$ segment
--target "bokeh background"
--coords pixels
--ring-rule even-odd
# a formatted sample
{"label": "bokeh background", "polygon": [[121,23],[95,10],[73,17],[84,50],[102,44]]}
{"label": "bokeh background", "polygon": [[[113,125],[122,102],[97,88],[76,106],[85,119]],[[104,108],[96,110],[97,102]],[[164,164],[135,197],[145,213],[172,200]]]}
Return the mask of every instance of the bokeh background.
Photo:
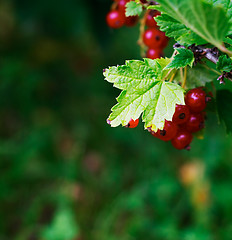
{"label": "bokeh background", "polygon": [[[103,79],[102,68],[124,63],[126,59],[141,59],[140,50],[138,44],[139,26],[114,30],[109,28],[105,22],[105,17],[111,6],[112,0],[41,0],[37,1],[21,0],[0,0],[0,7],[0,236],[0,240],[152,240],[231,240],[232,230],[232,138],[226,135],[224,127],[218,124],[218,120],[215,114],[209,112],[203,139],[194,138],[191,151],[179,151],[174,149],[170,143],[162,142],[144,130],[141,122],[136,129],[112,128],[105,123],[119,91]],[[165,52],[167,56],[171,54],[172,39]]]}

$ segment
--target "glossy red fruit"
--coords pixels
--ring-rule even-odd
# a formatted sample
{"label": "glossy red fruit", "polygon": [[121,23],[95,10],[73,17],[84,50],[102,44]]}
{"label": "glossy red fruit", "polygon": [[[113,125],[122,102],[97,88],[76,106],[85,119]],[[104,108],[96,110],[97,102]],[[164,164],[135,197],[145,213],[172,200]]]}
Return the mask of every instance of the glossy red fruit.
{"label": "glossy red fruit", "polygon": [[153,28],[156,28],[157,27],[157,23],[154,18],[155,17],[161,14],[159,11],[155,10],[149,10],[146,16],[145,22],[146,26]]}
{"label": "glossy red fruit", "polygon": [[132,118],[127,125],[128,128],[134,128],[138,126],[139,120],[140,119],[133,120]]}
{"label": "glossy red fruit", "polygon": [[206,93],[200,88],[194,88],[187,92],[186,96],[185,97],[185,101],[186,105],[188,105],[190,109],[190,111],[195,112],[200,112],[205,109],[206,105]]}
{"label": "glossy red fruit", "polygon": [[151,59],[155,59],[163,57],[163,54],[161,50],[159,49],[157,49],[149,48],[146,53],[146,57]]}
{"label": "glossy red fruit", "polygon": [[123,26],[125,22],[125,16],[120,12],[116,10],[113,10],[109,12],[106,17],[106,21],[108,26],[112,28],[119,28]]}
{"label": "glossy red fruit", "polygon": [[181,130],[181,132],[180,130],[174,138],[173,138],[171,142],[173,146],[177,149],[181,150],[182,149],[187,149],[192,141],[193,137],[191,133],[187,131],[183,130]]}
{"label": "glossy red fruit", "polygon": [[161,47],[165,40],[166,43],[166,37],[164,33],[159,30],[154,28],[150,28],[145,31],[143,35],[143,40],[144,44],[150,48],[154,48],[156,49]]}
{"label": "glossy red fruit", "polygon": [[177,124],[181,124],[186,123],[190,116],[190,111],[188,106],[186,105],[178,105],[177,103],[175,110],[175,112],[173,116],[172,121]]}
{"label": "glossy red fruit", "polygon": [[186,130],[193,133],[194,132],[200,131],[203,127],[204,129],[204,114],[200,113],[191,113],[188,120],[183,126]]}
{"label": "glossy red fruit", "polygon": [[176,124],[170,121],[165,121],[165,124],[163,130],[161,130],[159,129],[156,133],[152,132],[152,135],[164,141],[168,141],[175,137],[175,136],[177,133],[178,128]]}
{"label": "glossy red fruit", "polygon": [[161,49],[163,49],[168,45],[169,39],[164,33],[164,37],[160,46]]}
{"label": "glossy red fruit", "polygon": [[139,17],[137,16],[128,16],[130,17],[126,17],[125,20],[125,25],[129,27],[131,27],[135,25],[136,25],[136,24],[138,21]]}

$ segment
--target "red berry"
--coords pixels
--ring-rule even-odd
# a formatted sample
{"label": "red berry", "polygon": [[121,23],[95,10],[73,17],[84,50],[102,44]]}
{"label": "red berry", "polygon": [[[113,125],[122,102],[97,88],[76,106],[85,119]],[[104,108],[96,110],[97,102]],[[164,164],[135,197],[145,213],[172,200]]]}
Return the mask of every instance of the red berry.
{"label": "red berry", "polygon": [[192,134],[189,132],[184,130],[180,130],[182,131],[179,131],[175,137],[173,138],[171,142],[172,144],[175,148],[180,150],[183,149],[187,148],[191,142],[193,137],[192,138]]}
{"label": "red berry", "polygon": [[146,57],[152,59],[161,58],[163,55],[162,51],[159,49],[157,49],[149,48],[146,53]]}
{"label": "red berry", "polygon": [[125,25],[129,27],[134,26],[138,21],[139,17],[137,16],[128,16],[130,17],[126,17],[125,20]]}
{"label": "red berry", "polygon": [[159,13],[161,12],[154,10],[150,10],[147,14],[146,16],[145,23],[148,27],[155,28],[157,27],[157,23],[154,18],[155,17],[161,14]]}
{"label": "red berry", "polygon": [[194,88],[187,92],[185,99],[186,105],[188,105],[190,109],[190,111],[195,112],[200,112],[205,109],[206,105],[206,99],[205,101],[206,95],[206,93],[200,88]]}
{"label": "red berry", "polygon": [[189,118],[190,114],[189,107],[186,105],[178,105],[177,103],[175,110],[175,112],[173,116],[172,121],[176,123],[177,124],[182,124],[186,122]]}
{"label": "red berry", "polygon": [[164,49],[168,44],[169,39],[164,33],[164,37],[161,44],[160,48]]}
{"label": "red berry", "polygon": [[119,28],[123,26],[125,22],[125,16],[123,14],[116,10],[113,10],[109,12],[106,17],[106,21],[109,27],[114,28]]}
{"label": "red berry", "polygon": [[144,44],[150,48],[154,48],[156,49],[161,47],[163,43],[163,41],[166,41],[166,37],[164,33],[159,30],[154,28],[150,28],[145,31],[143,35],[143,40]]}
{"label": "red berry", "polygon": [[175,137],[175,136],[177,132],[178,128],[176,124],[170,121],[165,120],[165,124],[163,130],[161,130],[159,129],[156,133],[152,132],[152,135],[164,141],[168,141]]}
{"label": "red berry", "polygon": [[187,122],[183,125],[184,129],[185,129],[190,132],[196,132],[202,129],[203,127],[204,129],[204,115],[201,113],[191,113]]}
{"label": "red berry", "polygon": [[132,118],[127,125],[128,128],[134,128],[138,126],[139,120],[140,119],[133,120]]}

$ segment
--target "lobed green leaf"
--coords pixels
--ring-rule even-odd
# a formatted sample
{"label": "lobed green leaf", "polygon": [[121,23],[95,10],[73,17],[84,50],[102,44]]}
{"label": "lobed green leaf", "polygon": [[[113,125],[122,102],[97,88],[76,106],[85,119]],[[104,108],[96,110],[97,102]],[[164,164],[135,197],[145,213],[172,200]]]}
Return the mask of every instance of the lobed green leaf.
{"label": "lobed green leaf", "polygon": [[194,44],[199,45],[204,44],[207,42],[189,29],[183,24],[179,22],[173,18],[166,14],[162,14],[162,15],[156,17],[155,19],[157,23],[158,26],[160,26],[160,30],[166,33],[165,34],[165,35],[171,38],[172,37],[179,43],[186,46]]}
{"label": "lobed green leaf", "polygon": [[141,14],[143,10],[142,5],[141,3],[133,2],[135,1],[131,1],[127,3],[126,6],[126,13],[125,13],[127,17],[130,16],[134,16],[139,15]]}
{"label": "lobed green leaf", "polygon": [[154,60],[148,59],[144,59],[144,61],[126,61],[126,64],[118,67],[111,67],[105,70],[104,74],[106,81],[113,83],[115,88],[116,87],[123,90],[117,99],[118,103],[112,108],[112,112],[107,120],[113,128],[122,124],[123,126],[127,125],[131,118],[136,120],[143,112],[143,122],[145,122],[145,128],[151,128],[154,132],[158,129],[162,129],[166,120],[171,120],[174,113],[176,104],[184,104],[184,89],[177,84],[164,81],[167,71],[165,67],[170,63],[170,59],[166,58],[167,59],[160,59]]}
{"label": "lobed green leaf", "polygon": [[222,71],[227,72],[228,72],[232,71],[232,59],[225,55],[221,55],[219,58],[216,66],[218,70],[224,72]]}
{"label": "lobed green leaf", "polygon": [[194,60],[194,55],[192,51],[188,49],[182,48],[177,48],[178,54],[174,56],[174,58],[166,67],[167,69],[176,68],[174,69],[179,69],[179,68],[188,66],[192,67]]}
{"label": "lobed green leaf", "polygon": [[[184,31],[184,27],[180,24],[183,24],[186,28],[186,34],[180,39],[187,44],[196,44],[199,40],[203,45],[202,39],[206,43],[210,43],[220,49],[221,48],[224,37],[228,35],[230,31],[231,26],[230,21],[230,14],[231,8],[226,9],[220,4],[215,4],[211,1],[194,0],[159,0],[160,5],[154,7],[158,10],[172,18],[176,20],[176,24],[171,26],[171,31],[174,38],[178,38],[180,31]],[[167,28],[167,17],[165,22],[163,18],[157,23],[162,29]],[[198,39],[194,37],[193,33],[197,35]],[[174,30],[178,30],[176,34]],[[189,33],[191,37],[188,36]]]}

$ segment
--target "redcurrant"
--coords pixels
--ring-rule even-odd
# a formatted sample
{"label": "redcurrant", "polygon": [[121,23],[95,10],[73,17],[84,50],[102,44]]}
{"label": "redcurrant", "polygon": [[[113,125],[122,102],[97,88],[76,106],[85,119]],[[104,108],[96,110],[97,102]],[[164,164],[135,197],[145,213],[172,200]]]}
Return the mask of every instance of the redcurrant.
{"label": "redcurrant", "polygon": [[175,136],[177,132],[178,128],[176,124],[170,121],[165,120],[165,124],[163,130],[160,130],[160,129],[156,132],[152,132],[152,135],[164,141],[168,141],[175,137]]}
{"label": "redcurrant", "polygon": [[152,59],[161,58],[163,55],[162,51],[159,49],[157,49],[149,48],[146,53],[146,57]]}
{"label": "redcurrant", "polygon": [[183,130],[181,130],[181,132],[180,130],[174,138],[173,138],[171,142],[172,144],[175,148],[180,150],[183,149],[187,148],[191,142],[193,138],[191,133],[187,131]]}
{"label": "redcurrant", "polygon": [[189,118],[190,114],[189,107],[186,105],[178,105],[177,103],[175,110],[172,120],[174,122],[177,124],[182,124],[186,122]]}
{"label": "redcurrant", "polygon": [[133,120],[132,118],[127,125],[126,127],[130,128],[134,128],[138,126],[139,120],[140,119]]}
{"label": "redcurrant", "polygon": [[138,21],[139,17],[137,16],[128,16],[130,17],[126,17],[125,20],[125,25],[129,27],[134,26]]}
{"label": "redcurrant", "polygon": [[188,105],[190,109],[190,111],[195,112],[200,112],[205,109],[206,105],[206,99],[205,101],[206,95],[206,93],[200,88],[194,88],[187,92],[185,99],[186,105]]}
{"label": "redcurrant", "polygon": [[202,129],[203,127],[204,129],[204,117],[202,113],[191,113],[188,120],[183,126],[187,131],[192,132],[196,132]]}
{"label": "redcurrant", "polygon": [[164,45],[163,41],[166,41],[166,37],[164,33],[159,30],[154,28],[150,28],[145,31],[143,35],[143,40],[144,44],[150,48],[154,48],[156,49],[162,46],[163,43]]}
{"label": "redcurrant", "polygon": [[125,22],[125,16],[123,14],[116,10],[113,10],[109,12],[106,17],[106,21],[109,27],[114,28],[119,28],[123,26]]}
{"label": "redcurrant", "polygon": [[155,17],[161,14],[160,13],[160,12],[155,10],[151,10],[147,12],[145,22],[146,26],[153,28],[156,28],[157,27],[157,23],[154,18]]}

